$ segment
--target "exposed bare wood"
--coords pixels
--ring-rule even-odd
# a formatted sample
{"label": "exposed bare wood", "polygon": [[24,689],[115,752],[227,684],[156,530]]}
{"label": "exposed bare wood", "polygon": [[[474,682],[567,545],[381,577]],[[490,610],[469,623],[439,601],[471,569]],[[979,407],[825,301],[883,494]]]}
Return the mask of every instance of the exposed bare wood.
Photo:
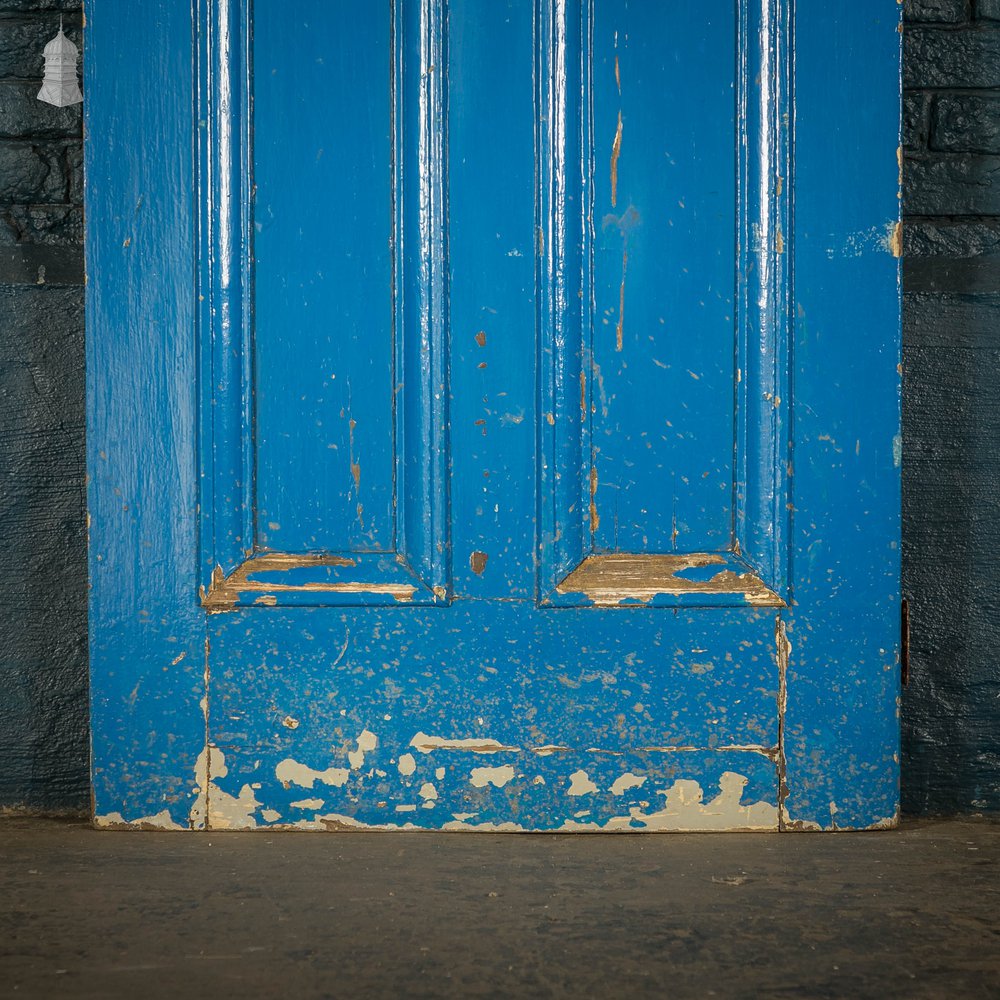
{"label": "exposed bare wood", "polygon": [[708,580],[689,579],[680,574],[686,571],[711,566],[726,566],[727,559],[718,553],[675,555],[615,554],[588,557],[556,587],[559,593],[583,593],[597,605],[616,605],[629,600],[650,601],[662,594],[743,594],[748,604],[776,607],[784,606],[783,600],[751,572],[738,573],[729,568],[721,569]]}

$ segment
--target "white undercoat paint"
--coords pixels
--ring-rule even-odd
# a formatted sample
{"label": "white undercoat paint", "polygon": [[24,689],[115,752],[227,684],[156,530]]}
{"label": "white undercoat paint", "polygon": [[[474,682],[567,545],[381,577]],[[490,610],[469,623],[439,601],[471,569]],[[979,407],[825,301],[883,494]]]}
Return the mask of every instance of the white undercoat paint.
{"label": "white undercoat paint", "polygon": [[647,778],[638,776],[628,772],[615,779],[609,790],[616,796],[622,795],[628,790],[641,787],[646,782]]}
{"label": "white undercoat paint", "polygon": [[225,778],[228,774],[224,753],[215,746],[206,746],[200,753],[195,765],[195,771],[198,794],[190,812],[189,821],[193,828],[224,829],[253,829],[258,825],[254,813],[263,805],[256,798],[253,786],[245,783],[236,797],[227,793],[216,784],[216,779]]}
{"label": "white undercoat paint", "polygon": [[515,769],[509,765],[496,767],[483,767],[471,769],[470,778],[472,786],[481,788],[491,785],[501,789],[515,777]]}
{"label": "white undercoat paint", "polygon": [[124,818],[120,812],[114,812],[104,815],[95,816],[94,821],[96,826],[103,828],[112,828],[122,826],[128,826],[144,828],[151,827],[157,829],[178,831],[188,829],[174,822],[168,810],[164,809],[159,813],[149,816],[137,818],[129,821]]}
{"label": "white undercoat paint", "polygon": [[598,787],[589,777],[586,771],[582,770],[578,770],[570,775],[570,786],[566,794],[573,796],[578,796],[586,794],[590,794],[598,791]]}
{"label": "white undercoat paint", "polygon": [[489,754],[501,752],[520,752],[519,747],[505,745],[494,739],[465,738],[461,739],[449,739],[428,735],[419,731],[411,740],[410,745],[422,753],[430,753],[436,750],[463,750],[471,752]]}
{"label": "white undercoat paint", "polygon": [[276,766],[275,773],[276,779],[287,787],[293,784],[305,788],[313,788],[316,781],[335,787],[342,787],[351,775],[347,769],[332,767],[322,771],[311,768],[291,758],[286,758]]}
{"label": "white undercoat paint", "polygon": [[377,735],[366,729],[357,737],[357,749],[348,753],[348,757],[350,765],[353,770],[359,770],[364,764],[365,758],[365,754],[374,750],[378,744]]}

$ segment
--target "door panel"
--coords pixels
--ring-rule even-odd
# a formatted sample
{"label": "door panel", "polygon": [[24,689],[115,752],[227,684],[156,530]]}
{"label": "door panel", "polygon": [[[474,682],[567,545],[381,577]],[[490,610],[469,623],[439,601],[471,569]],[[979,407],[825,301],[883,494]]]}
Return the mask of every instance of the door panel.
{"label": "door panel", "polygon": [[[367,5],[203,0],[194,51],[187,15],[166,5],[155,25],[166,55],[139,68],[137,91],[151,118],[114,108],[114,55],[132,31],[123,0],[94,0],[87,133],[176,144],[162,166],[113,160],[89,144],[90,191],[90,259],[108,279],[91,292],[90,414],[96,815],[101,826],[561,830],[782,829],[873,825],[893,816],[898,562],[896,262],[888,239],[898,210],[895,175],[868,163],[897,132],[898,8],[887,2],[875,17],[776,0],[638,5],[605,0],[393,0]],[[844,52],[862,51],[880,91],[860,112],[863,69],[834,86],[826,77]],[[816,120],[849,108],[855,131],[833,151]],[[190,107],[155,84],[191,66]],[[148,191],[132,223],[112,208],[122,191]],[[194,218],[168,198],[198,180]],[[150,325],[140,287],[169,323]],[[865,390],[863,416],[848,396],[853,380]],[[165,251],[140,224],[154,213]],[[197,135],[195,163],[176,137]],[[827,69],[804,69],[796,48]]]}
{"label": "door panel", "polygon": [[[788,11],[782,4],[749,0],[744,5],[630,7],[621,4],[555,3],[541,5],[538,80],[541,220],[542,536],[540,591],[546,604],[783,605],[787,596],[789,493],[789,412],[790,273],[785,246],[790,227],[791,146],[787,126],[791,64]],[[626,89],[625,59],[633,60],[634,82]]]}
{"label": "door panel", "polygon": [[567,6],[567,58],[577,58],[573,36],[580,38],[585,76],[580,106],[569,93],[568,120],[586,119],[590,134],[583,151],[583,190],[593,245],[593,305],[585,329],[589,433],[595,484],[592,516],[594,549],[609,552],[713,552],[730,550],[732,539],[737,232],[736,58],[738,23],[735,2],[706,4],[628,4],[623,1]]}
{"label": "door panel", "polygon": [[251,16],[220,21],[230,49],[205,51],[205,87],[223,87],[203,148],[203,174],[214,182],[202,227],[204,259],[217,265],[203,297],[203,370],[213,375],[201,383],[203,481],[209,514],[202,522],[203,604],[212,611],[245,605],[359,605],[440,603],[448,597],[446,373],[447,369],[444,234],[444,102],[439,77],[423,72],[444,49],[441,12],[389,0],[350,18],[353,30],[328,40],[323,26],[338,12],[328,5],[289,9],[272,0],[255,0]]}
{"label": "door panel", "polygon": [[[258,0],[254,5],[252,56],[253,130],[254,365],[256,488],[256,543],[260,550],[302,553],[320,551],[394,551],[394,247],[402,243],[394,232],[393,37],[392,8],[387,4],[356,5],[343,2],[295,12],[287,4]],[[328,26],[350,20],[351,32],[329,31]],[[418,95],[401,95],[401,102],[410,105]]]}

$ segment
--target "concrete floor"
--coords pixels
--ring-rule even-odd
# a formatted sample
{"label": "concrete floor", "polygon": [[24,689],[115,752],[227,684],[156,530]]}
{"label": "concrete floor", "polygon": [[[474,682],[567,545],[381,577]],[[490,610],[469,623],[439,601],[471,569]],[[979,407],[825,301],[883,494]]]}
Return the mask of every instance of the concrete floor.
{"label": "concrete floor", "polygon": [[310,997],[1000,997],[1000,824],[974,821],[914,821],[895,833],[804,835],[591,835],[561,836],[430,834],[176,834],[95,832],[78,824],[8,819],[0,821],[0,996],[21,998]]}

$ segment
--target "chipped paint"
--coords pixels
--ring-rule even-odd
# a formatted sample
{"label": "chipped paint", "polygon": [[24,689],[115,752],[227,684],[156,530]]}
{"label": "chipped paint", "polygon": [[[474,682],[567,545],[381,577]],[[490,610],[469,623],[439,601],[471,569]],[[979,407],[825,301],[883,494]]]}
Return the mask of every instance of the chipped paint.
{"label": "chipped paint", "polygon": [[612,146],[610,166],[611,200],[612,207],[616,207],[617,199],[618,169],[618,163],[621,151],[622,136],[623,130],[623,123],[621,111],[619,110],[616,130]]}
{"label": "chipped paint", "polygon": [[353,770],[358,770],[364,766],[366,753],[371,753],[377,746],[378,742],[377,735],[366,729],[357,737],[357,749],[348,753],[348,758],[350,765]]}
{"label": "chipped paint", "polygon": [[248,783],[244,783],[235,797],[218,786],[217,781],[229,775],[225,754],[215,746],[206,746],[197,759],[195,769],[197,796],[189,815],[189,822],[192,828],[203,828],[215,830],[237,830],[254,828],[258,825],[254,814],[262,804],[256,798],[254,788]]}
{"label": "chipped paint", "polygon": [[[616,326],[616,351],[621,352],[623,348],[623,331],[625,300],[625,294],[628,260],[627,246],[623,247],[621,279],[619,289],[619,305],[618,320]],[[623,240],[627,243],[627,239],[623,236]]]}
{"label": "chipped paint", "polygon": [[748,778],[735,772],[724,772],[719,779],[719,793],[706,803],[700,783],[687,779],[678,779],[668,788],[655,792],[664,799],[662,808],[647,813],[640,807],[632,807],[627,815],[615,816],[603,823],[581,823],[575,819],[567,819],[561,828],[565,831],[638,832],[749,831],[778,831],[778,807],[765,801],[744,803],[742,799]]}
{"label": "chipped paint", "polygon": [[316,781],[335,787],[341,787],[346,783],[350,775],[350,771],[344,768],[331,767],[324,770],[314,769],[291,758],[286,758],[277,765],[275,772],[276,779],[286,787],[293,785],[305,788],[313,788]]}
{"label": "chipped paint", "polygon": [[317,810],[322,808],[326,800],[315,798],[292,801],[289,805],[294,808],[309,810]]}
{"label": "chipped paint", "polygon": [[187,829],[178,824],[172,819],[169,810],[165,809],[154,815],[142,817],[127,821],[120,812],[114,812],[103,815],[95,815],[94,822],[97,827],[104,829],[141,829],[171,831],[181,831]]}
{"label": "chipped paint", "polygon": [[902,222],[896,222],[893,226],[889,238],[889,247],[890,251],[895,258],[901,258],[903,255],[903,226]]}
{"label": "chipped paint", "polygon": [[441,829],[445,831],[491,833],[515,833],[528,832],[519,824],[511,822],[504,822],[498,823],[486,822],[475,824],[458,820],[445,823]]}
{"label": "chipped paint", "polygon": [[[747,604],[764,607],[783,607],[785,602],[749,570],[739,573],[727,568],[727,559],[718,553],[686,555],[609,555],[589,556],[555,588],[559,594],[581,593],[597,606],[613,606],[632,601],[648,602],[662,595],[705,594],[739,594]],[[684,577],[685,571],[702,569],[717,565],[721,569],[706,579]]]}
{"label": "chipped paint", "polygon": [[[245,594],[254,604],[273,605],[278,603],[278,594],[376,595],[404,603],[411,602],[418,589],[414,584],[352,579],[335,579],[328,575],[340,570],[348,571],[358,567],[358,558],[335,555],[306,555],[279,553],[255,554],[227,575],[219,565],[213,570],[210,588],[201,590],[201,605],[212,614],[235,610]],[[292,583],[273,578],[278,575],[290,580],[291,574],[323,570],[324,578]]]}
{"label": "chipped paint", "polygon": [[596,502],[596,496],[599,483],[597,468],[592,465],[590,471],[589,486],[590,484],[590,501],[589,505],[590,527],[591,534],[595,534],[599,529],[600,523],[600,519]]}
{"label": "chipped paint", "polygon": [[584,770],[579,770],[572,773],[569,777],[570,782],[567,795],[574,796],[580,796],[586,794],[590,794],[598,791],[598,786],[589,778],[588,773]]}
{"label": "chipped paint", "polygon": [[416,771],[416,764],[415,759],[412,754],[406,753],[400,756],[398,760],[397,767],[400,774],[404,776],[410,776]]}
{"label": "chipped paint", "polygon": [[643,786],[648,779],[644,776],[640,776],[628,772],[618,777],[610,787],[612,794],[619,797],[629,790],[639,788]]}
{"label": "chipped paint", "polygon": [[440,750],[460,750],[474,753],[487,754],[506,752],[520,752],[520,747],[505,745],[493,739],[478,739],[474,738],[452,739],[431,736],[419,731],[411,740],[410,745],[420,752],[425,754]]}
{"label": "chipped paint", "polygon": [[647,814],[633,808],[630,813],[631,819],[641,821],[648,830],[775,830],[778,826],[778,808],[768,802],[742,803],[742,795],[748,779],[734,772],[725,772],[719,781],[720,793],[706,804],[700,784],[694,781],[678,780],[665,792],[658,792],[665,798],[663,809]]}
{"label": "chipped paint", "polygon": [[515,769],[509,765],[494,767],[481,767],[472,769],[470,776],[470,782],[474,787],[481,788],[490,785],[501,789],[515,778]]}

